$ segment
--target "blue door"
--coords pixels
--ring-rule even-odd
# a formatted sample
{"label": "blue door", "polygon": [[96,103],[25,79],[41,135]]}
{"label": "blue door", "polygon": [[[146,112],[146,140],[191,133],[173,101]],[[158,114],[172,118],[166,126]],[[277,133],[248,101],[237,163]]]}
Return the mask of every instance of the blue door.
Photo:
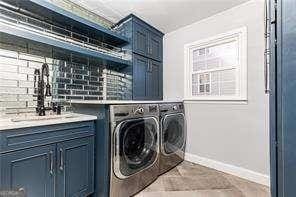
{"label": "blue door", "polygon": [[270,130],[271,142],[270,146],[271,152],[271,175],[272,197],[294,197],[296,194],[296,140],[296,74],[296,11],[295,13],[296,4],[296,0],[278,0],[275,5],[275,1],[271,1],[272,6],[276,6],[275,16],[275,21],[272,20],[271,30],[271,47],[272,57],[270,74],[271,74],[270,117]]}
{"label": "blue door", "polygon": [[139,55],[135,55],[134,53],[133,58],[133,99],[138,100],[143,100],[147,99],[146,94],[146,75],[148,68],[148,58],[143,57]]}
{"label": "blue door", "polygon": [[162,43],[162,36],[160,36],[152,32],[150,32],[149,35],[149,57],[153,59],[158,61],[162,61],[162,50],[163,52],[162,48],[163,44]]}
{"label": "blue door", "polygon": [[146,94],[148,99],[157,100],[161,99],[162,98],[161,94],[162,94],[160,86],[161,68],[161,63],[156,61],[150,60],[149,63],[146,79]]}
{"label": "blue door", "polygon": [[62,142],[57,144],[57,197],[77,197],[86,196],[94,192],[94,141],[93,137],[88,137],[84,138]]}
{"label": "blue door", "polygon": [[295,183],[296,185],[296,122],[295,124],[296,116],[296,41],[296,11],[295,13],[296,4],[296,0],[283,0],[278,3],[281,3],[281,24],[278,26],[281,31],[281,37],[279,45],[278,55],[282,56],[278,58],[278,68],[281,72],[277,73],[281,75],[278,79],[278,88],[279,92],[278,101],[281,102],[278,109],[279,109],[278,117],[282,118],[278,123],[279,132],[278,134],[279,148],[279,158],[278,167],[280,171],[279,178],[279,188],[280,196],[288,197],[295,196],[296,192]]}
{"label": "blue door", "polygon": [[1,188],[3,189],[24,190],[27,197],[54,197],[54,191],[55,167],[55,145],[46,145],[48,146],[43,146],[2,154],[0,155],[1,177]]}
{"label": "blue door", "polygon": [[141,25],[137,23],[134,23],[133,34],[133,52],[144,56],[148,56],[148,45],[149,33],[147,29]]}

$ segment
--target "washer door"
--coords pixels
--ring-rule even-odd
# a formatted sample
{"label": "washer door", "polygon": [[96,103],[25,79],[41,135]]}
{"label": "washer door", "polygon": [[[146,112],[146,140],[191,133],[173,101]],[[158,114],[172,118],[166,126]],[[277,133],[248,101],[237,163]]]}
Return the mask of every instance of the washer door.
{"label": "washer door", "polygon": [[143,118],[124,121],[117,126],[114,135],[115,142],[114,159],[114,169],[115,175],[119,178],[126,178],[142,170],[147,168],[155,162],[157,158],[158,154],[158,131],[159,127],[156,119],[152,117],[150,118]]}
{"label": "washer door", "polygon": [[163,118],[162,123],[162,152],[165,154],[170,154],[174,153],[179,150],[182,149],[185,143],[184,125],[185,123],[184,114],[180,113],[181,114],[175,114],[167,115]]}

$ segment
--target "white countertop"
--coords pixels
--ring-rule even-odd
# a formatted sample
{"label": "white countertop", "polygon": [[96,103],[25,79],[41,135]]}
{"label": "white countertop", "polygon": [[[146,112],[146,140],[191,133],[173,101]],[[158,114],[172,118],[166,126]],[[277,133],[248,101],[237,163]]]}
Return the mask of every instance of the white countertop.
{"label": "white countertop", "polygon": [[29,127],[42,126],[58,124],[74,122],[87,121],[96,120],[97,118],[96,116],[88,115],[73,113],[67,113],[69,114],[58,115],[38,116],[26,116],[28,117],[21,116],[17,116],[13,118],[0,118],[0,132],[2,132],[6,130],[13,129],[24,128]]}
{"label": "white countertop", "polygon": [[167,100],[149,101],[145,101],[127,100],[71,100],[70,103],[77,104],[102,104],[100,105],[109,104],[150,104],[161,103],[178,102],[184,102],[181,100]]}

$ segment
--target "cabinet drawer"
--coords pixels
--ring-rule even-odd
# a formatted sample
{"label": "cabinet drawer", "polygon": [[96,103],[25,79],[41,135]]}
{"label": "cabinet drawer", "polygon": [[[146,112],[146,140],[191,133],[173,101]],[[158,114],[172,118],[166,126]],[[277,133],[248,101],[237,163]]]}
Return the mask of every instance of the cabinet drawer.
{"label": "cabinet drawer", "polygon": [[28,148],[33,146],[37,146],[47,144],[54,143],[71,139],[90,136],[94,135],[95,130],[93,121],[87,121],[85,122],[67,123],[63,124],[43,126],[17,129],[13,130],[8,130],[0,132],[0,153],[8,152],[20,149]]}

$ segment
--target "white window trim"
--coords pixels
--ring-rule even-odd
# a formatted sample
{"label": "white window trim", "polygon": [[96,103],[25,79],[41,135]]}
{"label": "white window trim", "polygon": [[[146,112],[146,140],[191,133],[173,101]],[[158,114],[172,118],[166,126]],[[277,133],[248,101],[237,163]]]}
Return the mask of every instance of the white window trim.
{"label": "white window trim", "polygon": [[[185,83],[184,92],[185,97],[184,100],[195,101],[220,101],[218,100],[225,101],[247,101],[247,27],[243,27],[221,34],[212,37],[187,44],[184,47],[184,57],[185,63],[184,61],[185,68],[184,85]],[[216,43],[220,43],[229,39],[239,39],[239,54],[240,60],[239,64],[241,65],[239,69],[239,75],[238,73],[240,81],[236,84],[239,84],[239,89],[241,93],[236,96],[192,96],[191,85],[192,78],[190,70],[191,70],[190,65],[191,67],[190,51],[194,48],[200,48],[215,44]]]}

